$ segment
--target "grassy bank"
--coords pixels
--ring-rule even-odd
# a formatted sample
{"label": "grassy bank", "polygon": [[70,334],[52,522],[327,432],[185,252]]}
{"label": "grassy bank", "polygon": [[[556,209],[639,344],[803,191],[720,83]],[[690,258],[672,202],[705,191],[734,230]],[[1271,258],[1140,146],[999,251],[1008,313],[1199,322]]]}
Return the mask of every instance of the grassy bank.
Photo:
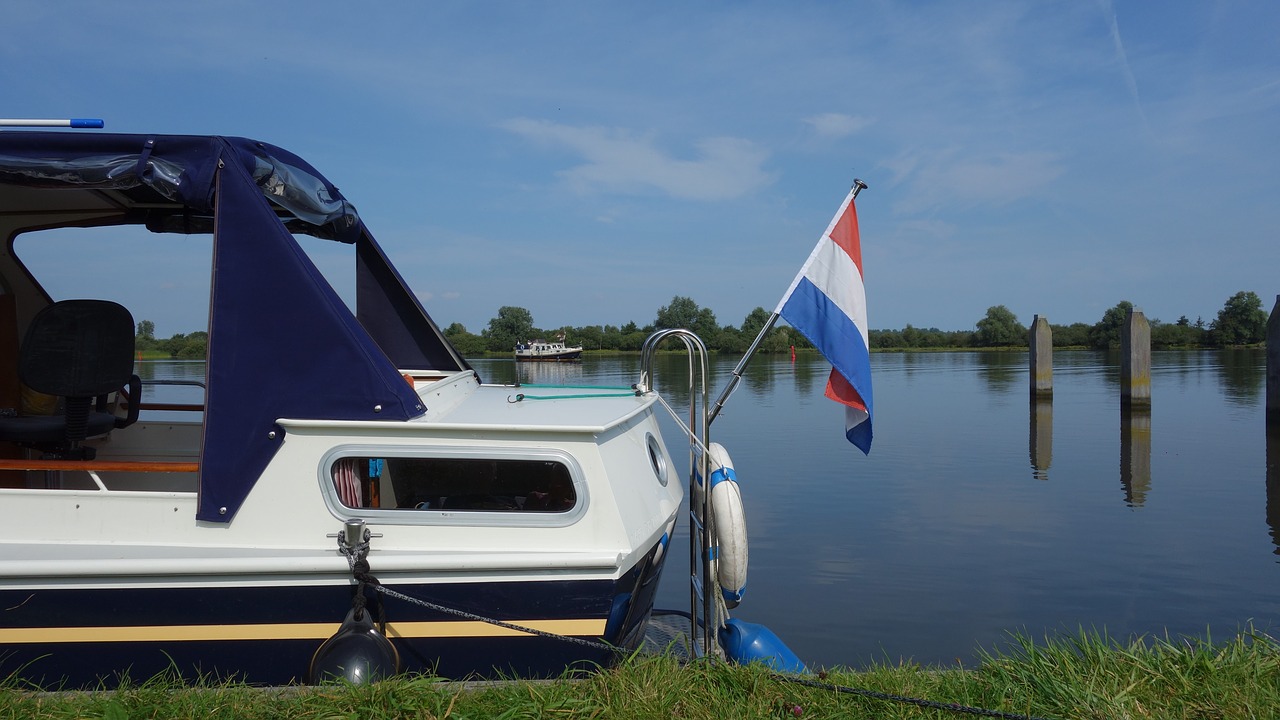
{"label": "grassy bank", "polygon": [[[10,683],[0,691],[0,717],[9,718],[425,718],[682,718],[690,720],[729,718],[933,718],[973,716],[784,682],[760,666],[743,667],[704,662],[683,665],[668,657],[635,657],[615,668],[576,679],[468,686],[421,677],[398,679],[367,686],[333,686],[263,690],[237,685],[186,684],[162,678],[96,693],[32,693]],[[1004,654],[987,654],[977,669],[935,669],[908,665],[882,666],[859,672],[833,671],[810,679],[837,685],[1047,718],[1266,718],[1280,716],[1280,644],[1270,637],[1247,631],[1225,643],[1198,641],[1113,642],[1092,634],[1037,643],[1016,637]]]}

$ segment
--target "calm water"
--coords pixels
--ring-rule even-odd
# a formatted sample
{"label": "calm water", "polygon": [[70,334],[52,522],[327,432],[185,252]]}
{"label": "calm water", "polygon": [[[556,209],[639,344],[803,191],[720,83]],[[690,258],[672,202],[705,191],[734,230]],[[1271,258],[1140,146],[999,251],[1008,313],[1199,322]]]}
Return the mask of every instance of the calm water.
{"label": "calm water", "polygon": [[[821,395],[829,367],[822,359],[758,357],[711,431],[734,458],[744,496],[751,545],[748,593],[734,616],[769,626],[810,666],[853,665],[906,658],[930,665],[973,661],[977,648],[1000,649],[1014,629],[1040,637],[1090,628],[1113,634],[1226,636],[1250,622],[1268,632],[1280,619],[1280,441],[1271,441],[1271,476],[1264,420],[1265,362],[1263,351],[1153,352],[1152,409],[1148,416],[1123,416],[1119,407],[1118,356],[1087,352],[1056,352],[1053,402],[1030,404],[1026,353],[917,353],[872,355],[876,416],[874,448],[867,457],[843,439],[843,411]],[[638,378],[638,358],[629,355],[555,365],[486,360],[474,362],[486,382],[510,382],[518,370],[524,382],[630,384]],[[662,607],[687,607],[687,544],[672,553],[658,602]],[[656,370],[657,384],[677,408],[684,408],[685,359],[665,356]],[[737,358],[714,360],[712,391],[714,399]],[[671,423],[667,446],[682,461],[683,446]]]}

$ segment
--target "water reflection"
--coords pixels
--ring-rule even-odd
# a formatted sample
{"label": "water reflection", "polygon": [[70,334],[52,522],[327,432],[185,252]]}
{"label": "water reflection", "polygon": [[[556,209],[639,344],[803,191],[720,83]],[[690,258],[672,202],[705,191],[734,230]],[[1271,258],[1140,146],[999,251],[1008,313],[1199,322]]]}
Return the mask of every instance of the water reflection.
{"label": "water reflection", "polygon": [[1251,348],[1238,348],[1219,350],[1217,370],[1225,399],[1234,405],[1251,406],[1261,397],[1265,388],[1265,351]]}
{"label": "water reflection", "polygon": [[1052,463],[1053,425],[1053,403],[1050,397],[1032,397],[1030,404],[1030,419],[1029,448],[1030,462],[1033,469],[1033,477],[1038,480],[1049,480],[1048,471]]}
{"label": "water reflection", "polygon": [[1028,364],[1028,354],[1024,352],[993,352],[974,353],[980,373],[992,391],[999,392],[1005,392],[1011,389],[1016,384],[1025,383]]}
{"label": "water reflection", "polygon": [[520,371],[514,358],[501,360],[495,359],[472,359],[468,361],[479,375],[482,382],[488,384],[509,385],[515,383]]}
{"label": "water reflection", "polygon": [[204,389],[199,386],[158,384],[168,381],[204,383],[206,376],[206,363],[202,360],[143,360],[135,363],[134,369],[143,383],[143,402],[163,402],[199,404],[205,401]]}
{"label": "water reflection", "polygon": [[[743,377],[743,384],[753,394],[763,394],[770,391],[780,373],[787,372],[783,369],[792,367],[776,362],[763,361],[749,363]],[[719,392],[719,382],[711,382],[713,396]],[[714,356],[709,359],[710,367],[715,367],[719,358]],[[713,377],[718,373],[712,372]]]}
{"label": "water reflection", "polygon": [[523,362],[516,363],[521,384],[564,385],[582,384],[584,380],[583,364],[579,362]]}
{"label": "water reflection", "polygon": [[135,371],[142,380],[188,380],[203,381],[206,373],[205,362],[201,360],[178,360],[166,359],[164,360],[143,360],[135,362]]}
{"label": "water reflection", "polygon": [[1121,412],[1121,458],[1121,481],[1125,496],[1125,502],[1130,507],[1142,507],[1151,488],[1151,414],[1149,408],[1138,408],[1124,407]]}
{"label": "water reflection", "polygon": [[823,358],[807,358],[802,356],[790,364],[793,370],[794,389],[798,397],[808,398],[814,394],[815,386],[815,376],[824,371],[828,371],[829,365]]}

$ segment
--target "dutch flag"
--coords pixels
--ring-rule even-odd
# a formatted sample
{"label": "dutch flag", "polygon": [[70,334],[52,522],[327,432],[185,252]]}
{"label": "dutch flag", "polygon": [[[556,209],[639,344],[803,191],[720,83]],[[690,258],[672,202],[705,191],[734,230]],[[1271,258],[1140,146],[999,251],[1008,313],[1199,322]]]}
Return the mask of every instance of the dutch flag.
{"label": "dutch flag", "polygon": [[812,342],[833,366],[826,392],[827,397],[846,405],[846,438],[865,453],[869,453],[872,440],[872,391],[868,345],[867,322],[861,251],[854,199],[855,190],[851,190],[775,311],[792,326]]}

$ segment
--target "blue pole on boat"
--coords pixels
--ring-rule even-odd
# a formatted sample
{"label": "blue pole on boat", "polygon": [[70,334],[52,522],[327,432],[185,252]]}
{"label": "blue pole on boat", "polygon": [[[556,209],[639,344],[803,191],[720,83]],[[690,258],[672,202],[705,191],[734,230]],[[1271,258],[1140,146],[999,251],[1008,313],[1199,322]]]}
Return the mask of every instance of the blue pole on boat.
{"label": "blue pole on boat", "polygon": [[104,128],[104,123],[103,119],[81,118],[70,118],[68,119],[0,119],[0,127],[57,127],[84,128]]}

